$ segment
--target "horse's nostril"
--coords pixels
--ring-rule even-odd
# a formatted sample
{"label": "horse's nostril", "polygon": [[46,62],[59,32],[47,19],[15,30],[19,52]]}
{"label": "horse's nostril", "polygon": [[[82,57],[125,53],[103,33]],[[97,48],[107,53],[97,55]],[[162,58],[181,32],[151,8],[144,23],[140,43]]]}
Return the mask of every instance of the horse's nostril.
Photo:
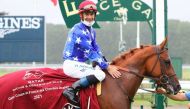
{"label": "horse's nostril", "polygon": [[180,90],[181,90],[181,86],[179,85],[177,85],[177,89]]}
{"label": "horse's nostril", "polygon": [[175,91],[176,93],[180,91],[181,90],[181,86],[179,85],[177,85],[175,89]]}

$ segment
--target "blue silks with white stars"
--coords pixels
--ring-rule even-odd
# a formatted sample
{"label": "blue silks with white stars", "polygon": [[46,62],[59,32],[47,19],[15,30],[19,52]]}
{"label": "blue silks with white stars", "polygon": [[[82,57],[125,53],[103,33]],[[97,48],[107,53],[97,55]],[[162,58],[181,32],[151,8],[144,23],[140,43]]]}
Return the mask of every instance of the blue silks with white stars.
{"label": "blue silks with white stars", "polygon": [[93,29],[92,27],[88,27],[86,26],[81,22],[77,24],[70,30],[70,31],[68,35],[67,41],[65,45],[65,47],[63,53],[63,59],[67,60],[67,59],[81,62],[92,61],[90,62],[96,61],[102,70],[103,69],[107,69],[108,65],[108,63],[104,60],[101,52],[99,47],[98,46],[96,42],[96,33]]}

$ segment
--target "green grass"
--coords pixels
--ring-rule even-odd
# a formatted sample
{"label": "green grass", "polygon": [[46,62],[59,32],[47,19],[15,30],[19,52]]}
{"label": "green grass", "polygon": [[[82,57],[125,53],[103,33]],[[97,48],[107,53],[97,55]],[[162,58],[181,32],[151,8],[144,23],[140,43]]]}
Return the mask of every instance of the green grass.
{"label": "green grass", "polygon": [[[155,102],[153,101],[154,99],[152,95],[153,94],[137,94],[134,99],[134,101],[132,105],[135,106],[140,106],[141,105],[150,107],[151,106],[153,105],[151,104]],[[168,105],[173,106],[185,105],[189,103],[189,101],[175,101],[168,98],[167,97],[167,101]]]}
{"label": "green grass", "polygon": [[3,72],[0,72],[0,76],[2,76],[8,73]]}
{"label": "green grass", "polygon": [[16,71],[18,69],[5,69],[1,68],[0,71],[0,76],[2,76],[9,73]]}

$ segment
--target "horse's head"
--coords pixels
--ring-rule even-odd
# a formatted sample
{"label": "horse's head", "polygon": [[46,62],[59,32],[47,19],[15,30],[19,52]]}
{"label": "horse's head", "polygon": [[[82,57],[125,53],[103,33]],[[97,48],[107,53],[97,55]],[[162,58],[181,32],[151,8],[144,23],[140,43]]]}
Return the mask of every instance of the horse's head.
{"label": "horse's head", "polygon": [[153,55],[151,55],[147,58],[145,66],[146,68],[146,74],[147,76],[151,76],[155,81],[157,85],[157,87],[164,87],[162,88],[166,89],[167,93],[177,94],[178,92],[181,88],[175,72],[172,65],[170,57],[168,54],[168,49],[165,47],[167,42],[167,37],[161,44],[157,46],[153,46],[152,48],[154,52]]}
{"label": "horse's head", "polygon": [[167,37],[160,45],[156,46],[150,45],[152,46],[142,46],[139,48],[133,49],[129,52],[125,52],[114,59],[111,64],[121,67],[121,71],[123,67],[129,69],[129,72],[133,72],[133,74],[137,75],[137,76],[142,78],[147,77],[152,79],[156,81],[157,87],[164,87],[162,88],[166,89],[167,93],[171,93],[176,94],[181,88],[179,84],[179,82],[177,78],[171,62],[171,60],[168,54],[168,49],[165,47],[167,42]]}

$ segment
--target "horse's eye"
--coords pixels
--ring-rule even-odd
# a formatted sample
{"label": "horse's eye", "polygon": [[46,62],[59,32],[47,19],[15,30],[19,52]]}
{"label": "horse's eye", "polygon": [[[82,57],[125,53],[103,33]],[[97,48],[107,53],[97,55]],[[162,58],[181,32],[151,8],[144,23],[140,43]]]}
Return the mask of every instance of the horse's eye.
{"label": "horse's eye", "polygon": [[171,61],[169,60],[165,60],[165,63],[167,67],[169,67],[171,63]]}
{"label": "horse's eye", "polygon": [[164,75],[165,76],[162,76],[160,80],[161,80],[162,83],[167,83],[169,79],[168,76]]}

